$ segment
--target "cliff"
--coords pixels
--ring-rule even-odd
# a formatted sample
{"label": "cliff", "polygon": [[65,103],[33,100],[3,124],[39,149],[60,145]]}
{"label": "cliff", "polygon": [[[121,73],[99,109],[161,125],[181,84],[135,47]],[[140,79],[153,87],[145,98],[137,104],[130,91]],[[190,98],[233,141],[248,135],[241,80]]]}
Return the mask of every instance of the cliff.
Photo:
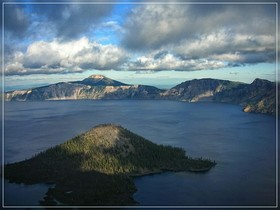
{"label": "cliff", "polygon": [[143,85],[128,85],[115,80],[113,80],[101,75],[93,75],[81,81],[69,82],[64,82],[36,88],[26,90],[16,91],[10,91],[6,93],[5,99],[8,101],[27,101],[50,100],[67,100],[90,99],[154,99],[158,98],[159,94],[163,91],[155,87]]}
{"label": "cliff", "polygon": [[222,91],[215,95],[214,100],[220,102],[224,102],[231,103],[240,104],[245,112],[251,112],[269,114],[276,114],[276,83],[273,83],[267,80],[256,79],[250,84],[241,84],[230,89],[226,91]]}
{"label": "cliff", "polygon": [[276,83],[271,82],[267,80],[256,79],[250,84],[229,81],[225,80],[209,79],[194,79],[196,80],[187,81],[180,84],[162,93],[160,97],[167,99],[194,102],[206,100],[211,101],[236,104],[243,106],[243,111],[247,112],[251,112],[269,114],[276,115]]}
{"label": "cliff", "polygon": [[240,85],[240,83],[228,81],[227,80],[209,79],[205,78],[207,79],[196,79],[184,82],[168,90],[161,94],[164,98],[176,100],[186,101],[191,102],[195,102],[203,100],[213,100],[213,96],[220,92],[226,91],[230,89],[239,85]]}

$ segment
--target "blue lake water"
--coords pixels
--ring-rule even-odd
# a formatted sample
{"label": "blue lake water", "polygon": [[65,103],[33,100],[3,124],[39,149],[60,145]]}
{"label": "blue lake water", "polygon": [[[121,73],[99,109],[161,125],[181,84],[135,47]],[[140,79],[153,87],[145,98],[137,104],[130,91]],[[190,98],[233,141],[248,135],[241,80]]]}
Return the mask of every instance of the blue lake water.
{"label": "blue lake water", "polygon": [[[234,105],[205,102],[197,103],[190,103],[171,101],[139,101],[135,100],[113,101],[98,101],[85,100],[81,101],[55,101],[33,102],[5,102],[5,119],[4,160],[6,164],[30,158],[37,153],[67,140],[101,123],[116,123],[156,143],[177,146],[184,148],[187,154],[194,157],[203,157],[213,159],[218,163],[213,169],[206,173],[192,173],[188,172],[170,173],[140,177],[134,180],[138,190],[133,197],[140,205],[191,206],[276,206],[276,169],[275,165],[276,147],[276,130],[274,117],[260,114],[251,114],[242,112],[241,107]],[[5,181],[5,205],[38,205],[39,200],[43,198],[48,186],[43,184],[31,186],[12,184]]]}

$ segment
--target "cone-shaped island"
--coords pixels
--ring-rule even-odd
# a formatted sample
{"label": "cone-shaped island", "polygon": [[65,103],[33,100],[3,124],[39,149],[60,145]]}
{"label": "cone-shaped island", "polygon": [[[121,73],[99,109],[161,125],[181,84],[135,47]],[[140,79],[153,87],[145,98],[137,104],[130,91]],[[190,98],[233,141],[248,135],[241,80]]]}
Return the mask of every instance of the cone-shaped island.
{"label": "cone-shaped island", "polygon": [[157,145],[141,137],[118,125],[110,124],[106,124],[97,126],[85,133],[75,137],[59,145],[42,152],[30,159],[12,164],[5,165],[4,176],[11,182],[30,184],[41,183],[55,183],[54,188],[50,188],[47,195],[41,203],[43,205],[73,205],[77,206],[88,205],[111,205],[118,206],[136,204],[132,197],[136,189],[131,177],[138,176],[166,171],[207,171],[216,163],[209,160],[203,159],[193,159],[186,156],[183,149],[169,146]]}

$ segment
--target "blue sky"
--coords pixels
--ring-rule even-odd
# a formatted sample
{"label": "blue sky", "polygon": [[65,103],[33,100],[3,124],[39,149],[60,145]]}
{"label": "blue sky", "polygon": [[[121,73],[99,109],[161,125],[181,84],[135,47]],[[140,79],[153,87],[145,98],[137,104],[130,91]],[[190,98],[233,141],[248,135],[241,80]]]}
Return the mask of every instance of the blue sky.
{"label": "blue sky", "polygon": [[80,80],[92,74],[103,74],[109,77],[128,83],[146,84],[167,88],[189,79],[202,78],[211,78],[224,79],[249,83],[256,78],[261,78],[275,81],[276,77],[276,32],[276,4],[177,4],[165,2],[161,4],[146,3],[136,4],[123,3],[107,4],[81,4],[74,2],[59,4],[12,4],[8,1],[4,5],[4,65],[6,90],[18,88],[26,88],[63,81]]}

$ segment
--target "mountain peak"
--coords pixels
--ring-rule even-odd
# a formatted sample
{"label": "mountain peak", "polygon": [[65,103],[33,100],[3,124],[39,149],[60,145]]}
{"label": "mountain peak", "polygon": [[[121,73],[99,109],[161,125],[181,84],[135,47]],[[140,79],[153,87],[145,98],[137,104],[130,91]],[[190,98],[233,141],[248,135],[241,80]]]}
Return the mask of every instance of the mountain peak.
{"label": "mountain peak", "polygon": [[273,87],[273,83],[269,81],[264,79],[257,78],[250,84],[254,87],[271,87],[271,88]]}
{"label": "mountain peak", "polygon": [[96,79],[102,79],[107,78],[103,75],[98,74],[95,74],[91,75],[87,78]]}
{"label": "mountain peak", "polygon": [[[84,139],[89,139],[92,143],[93,139],[94,139],[94,144],[99,147],[105,149],[116,148],[120,148],[125,147],[126,153],[121,152],[121,155],[125,156],[129,153],[130,153],[134,151],[134,147],[133,146],[130,142],[129,138],[125,137],[124,134],[126,132],[124,128],[119,125],[115,124],[102,124],[95,127],[89,131],[84,134]],[[98,138],[92,138],[93,136],[97,136]]]}
{"label": "mountain peak", "polygon": [[80,82],[81,84],[93,86],[124,86],[122,85],[126,86],[127,84],[111,79],[103,75],[97,74],[93,74],[95,75],[92,75]]}

